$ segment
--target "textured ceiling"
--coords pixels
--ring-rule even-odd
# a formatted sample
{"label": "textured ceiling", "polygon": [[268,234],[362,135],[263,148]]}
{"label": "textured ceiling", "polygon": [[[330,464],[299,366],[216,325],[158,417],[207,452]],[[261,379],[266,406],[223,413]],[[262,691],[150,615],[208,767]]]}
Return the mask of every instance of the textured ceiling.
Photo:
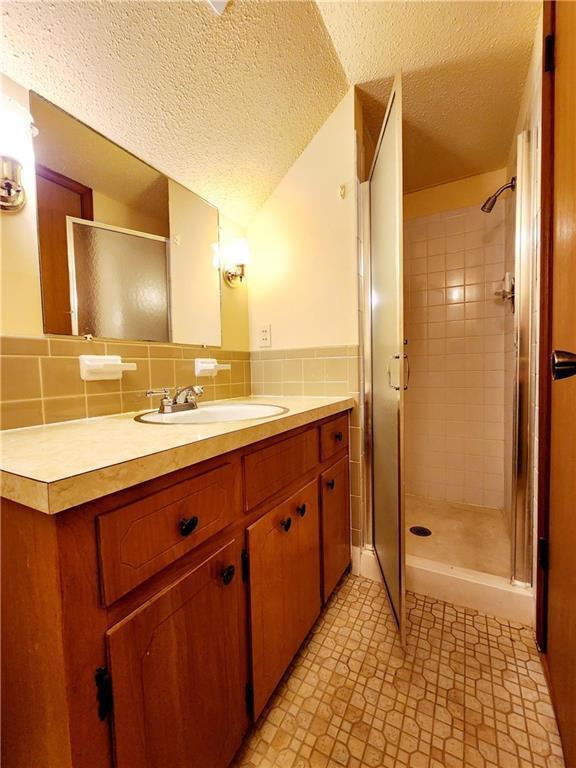
{"label": "textured ceiling", "polygon": [[2,70],[16,81],[36,91],[219,207],[227,216],[245,223],[265,200],[343,96],[349,83],[361,85],[370,131],[376,139],[392,74],[400,68],[404,71],[406,127],[404,180],[409,191],[500,167],[505,164],[527,69],[539,5],[534,2],[354,2],[231,0],[221,17],[214,14],[206,2],[150,2],[146,0],[28,2],[3,0]]}
{"label": "textured ceiling", "polygon": [[319,7],[349,81],[360,85],[367,125],[373,139],[377,139],[393,74],[402,69],[405,124],[404,162],[405,190],[411,191],[499,168],[506,164],[529,63],[539,10],[539,2],[324,2],[320,0]]}
{"label": "textured ceiling", "polygon": [[262,204],[346,92],[347,81],[315,2],[231,1],[222,16],[216,16],[206,2],[149,2],[145,1],[89,2],[3,2],[2,70],[13,79],[45,97],[218,206],[229,217],[245,223]]}

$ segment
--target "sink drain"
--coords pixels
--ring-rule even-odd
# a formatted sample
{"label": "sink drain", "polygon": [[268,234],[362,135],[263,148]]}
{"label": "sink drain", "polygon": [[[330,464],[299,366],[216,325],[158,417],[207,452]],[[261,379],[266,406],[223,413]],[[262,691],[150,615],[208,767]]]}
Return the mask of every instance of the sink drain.
{"label": "sink drain", "polygon": [[422,537],[427,537],[432,535],[432,531],[430,529],[423,526],[413,526],[409,529],[412,534]]}

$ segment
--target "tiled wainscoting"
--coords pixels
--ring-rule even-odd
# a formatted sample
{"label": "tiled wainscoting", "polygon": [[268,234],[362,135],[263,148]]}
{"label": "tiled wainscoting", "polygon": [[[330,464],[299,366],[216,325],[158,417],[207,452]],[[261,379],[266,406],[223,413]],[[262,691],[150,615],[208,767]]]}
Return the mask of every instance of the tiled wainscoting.
{"label": "tiled wainscoting", "polygon": [[[146,390],[150,388],[182,386],[200,382],[205,388],[204,400],[249,396],[251,388],[251,379],[249,353],[171,344],[89,341],[59,337],[19,338],[2,336],[0,343],[1,391],[1,425],[4,429],[140,410],[155,407],[157,398],[146,398]],[[124,362],[135,362],[137,371],[124,373],[121,381],[107,381],[85,382],[80,379],[78,358],[79,354],[120,354]],[[219,372],[216,379],[196,380],[194,372],[194,358],[207,356],[230,363],[232,370]]]}
{"label": "tiled wainscoting", "polygon": [[[336,346],[331,347],[278,350],[267,350],[251,353],[252,391],[253,395],[318,396],[353,396],[360,403],[359,366],[359,348],[355,346]],[[355,407],[351,416],[350,465],[352,518],[352,542],[354,546],[361,546],[361,538],[363,515],[363,496],[362,463],[363,441],[359,408]]]}
{"label": "tiled wainscoting", "polygon": [[501,286],[505,266],[505,209],[501,204],[489,216],[476,207],[465,208],[407,221],[405,225],[405,320],[410,366],[410,386],[406,393],[406,468],[407,490],[416,495],[503,509],[504,503],[504,437],[505,305],[493,292]]}

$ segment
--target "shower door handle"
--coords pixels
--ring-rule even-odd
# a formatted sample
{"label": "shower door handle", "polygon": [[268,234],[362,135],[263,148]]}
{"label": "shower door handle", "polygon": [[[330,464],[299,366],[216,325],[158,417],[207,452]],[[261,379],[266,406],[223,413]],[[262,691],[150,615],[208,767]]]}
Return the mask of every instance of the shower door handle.
{"label": "shower door handle", "polygon": [[551,357],[551,368],[553,381],[567,378],[576,375],[576,354],[574,353],[561,350],[554,350]]}
{"label": "shower door handle", "polygon": [[402,355],[396,354],[389,357],[387,372],[388,378],[388,386],[396,391],[400,391],[400,386],[392,384],[392,376],[391,369],[393,361],[400,361],[401,358],[407,362],[407,374],[403,389],[405,390],[408,388],[408,384],[410,375],[410,371],[408,358],[407,354]]}
{"label": "shower door handle", "polygon": [[397,391],[400,391],[400,386],[395,386],[397,385],[392,384],[392,378],[391,369],[393,361],[400,360],[400,354],[392,355],[389,359],[387,371],[388,379],[388,383],[389,387]]}

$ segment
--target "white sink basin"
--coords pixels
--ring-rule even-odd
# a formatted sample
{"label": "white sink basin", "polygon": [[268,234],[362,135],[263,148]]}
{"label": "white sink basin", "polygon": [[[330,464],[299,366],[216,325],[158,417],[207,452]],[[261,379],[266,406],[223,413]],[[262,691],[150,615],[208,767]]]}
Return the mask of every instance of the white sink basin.
{"label": "white sink basin", "polygon": [[140,415],[135,419],[141,422],[159,424],[206,424],[267,418],[288,412],[288,409],[280,406],[254,403],[235,402],[227,404],[203,404],[193,410],[162,414],[156,411]]}

